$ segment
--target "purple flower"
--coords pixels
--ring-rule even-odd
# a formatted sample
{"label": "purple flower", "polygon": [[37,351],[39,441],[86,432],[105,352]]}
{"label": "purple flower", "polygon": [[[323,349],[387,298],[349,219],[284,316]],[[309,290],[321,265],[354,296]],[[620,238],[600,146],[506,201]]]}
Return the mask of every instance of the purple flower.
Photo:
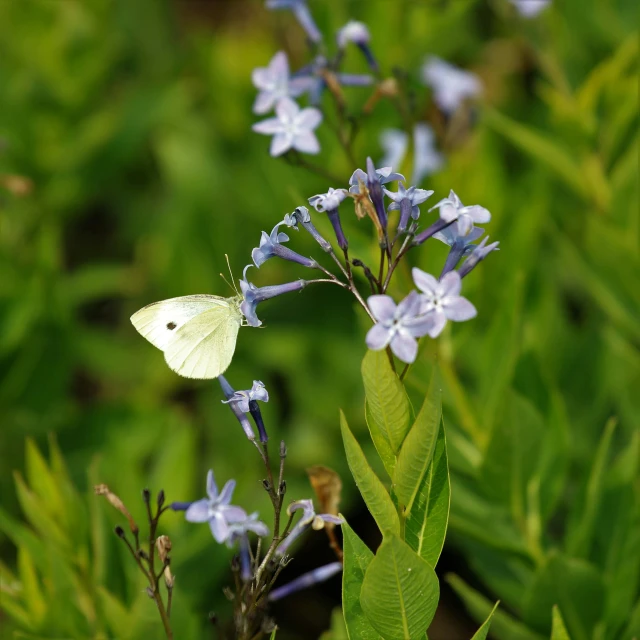
{"label": "purple flower", "polygon": [[369,297],[367,301],[372,314],[377,322],[369,331],[366,337],[366,345],[373,350],[380,350],[390,346],[393,353],[401,360],[407,363],[411,363],[415,360],[418,348],[416,339],[425,335],[429,332],[433,323],[433,319],[423,315],[421,298],[416,291],[412,291],[408,296],[397,305],[389,295],[374,295]]}
{"label": "purple flower", "polygon": [[535,17],[545,8],[550,4],[551,0],[510,0],[511,4],[515,6],[520,15],[526,18],[531,18]]}
{"label": "purple flower", "polygon": [[455,192],[451,190],[448,198],[444,198],[428,210],[431,211],[438,207],[441,219],[447,222],[457,220],[457,232],[459,236],[468,236],[474,228],[474,223],[486,223],[490,221],[491,215],[487,209],[479,205],[464,206]]}
{"label": "purple flower", "polygon": [[307,208],[302,206],[296,208],[294,212],[290,214],[286,214],[284,220],[284,224],[298,231],[298,224],[302,225],[318,243],[325,252],[330,252],[332,249],[331,245],[327,240],[322,237],[313,224]]}
{"label": "purple flower", "polygon": [[241,410],[238,402],[228,402],[233,398],[236,393],[224,376],[220,375],[218,379],[219,382],[228,404],[241,425],[246,435],[250,441],[255,441],[255,434],[252,428],[245,411]]}
{"label": "purple flower", "polygon": [[264,384],[260,381],[254,380],[251,390],[245,390],[237,391],[228,399],[222,402],[238,408],[242,412],[247,414],[250,410],[250,401],[254,400],[264,402],[268,402],[269,396]]}
{"label": "purple flower", "polygon": [[[379,169],[375,169],[376,181],[381,185],[383,185],[393,181],[405,180],[403,175],[392,171],[392,167],[388,166]],[[366,185],[368,181],[368,174],[361,169],[357,169],[352,175],[349,180],[350,189],[348,190],[352,193],[360,193],[359,186],[359,179],[363,181]]]}
{"label": "purple flower", "polygon": [[338,244],[343,251],[348,248],[348,242],[345,236],[342,228],[338,210],[339,205],[348,195],[347,190],[329,188],[328,192],[324,194],[319,194],[311,197],[308,201],[318,212],[326,212],[332,225],[337,238]]}
{"label": "purple flower", "polygon": [[489,238],[487,236],[479,245],[473,248],[473,252],[471,254],[458,270],[458,274],[462,278],[468,274],[479,262],[483,260],[494,250],[499,250],[498,246],[500,242],[494,242],[488,245],[487,244]]}
{"label": "purple flower", "polygon": [[433,320],[428,332],[432,338],[437,337],[443,330],[447,320],[458,321],[463,321],[476,317],[477,311],[471,302],[460,296],[461,284],[461,277],[455,270],[444,275],[439,282],[434,276],[414,267],[412,273],[414,282],[421,292],[420,299],[420,312],[427,315]]}
{"label": "purple flower", "polygon": [[290,582],[270,592],[268,599],[271,602],[279,600],[291,594],[325,581],[342,571],[342,563],[338,561],[319,567],[302,575]]}
{"label": "purple flower", "polygon": [[475,247],[472,243],[484,233],[484,229],[475,226],[467,236],[459,236],[456,224],[451,224],[442,230],[434,234],[433,237],[448,245],[450,250],[441,274],[441,278],[448,272],[454,269],[462,257],[471,253]]}
{"label": "purple flower", "polygon": [[297,263],[310,268],[317,268],[318,264],[315,260],[303,256],[281,244],[288,241],[289,237],[284,233],[278,231],[279,226],[286,223],[284,221],[276,224],[271,233],[262,232],[259,247],[253,249],[252,254],[252,258],[255,264],[258,268],[268,259],[275,256]]}
{"label": "purple flower", "polygon": [[246,270],[253,265],[247,265],[243,272],[243,277],[240,281],[240,285],[243,296],[243,301],[240,308],[247,322],[251,326],[256,327],[261,326],[262,322],[257,318],[256,311],[257,304],[264,300],[272,298],[285,293],[301,290],[306,286],[307,282],[302,279],[284,284],[267,286],[259,288],[246,280]]}
{"label": "purple flower", "polygon": [[275,109],[277,117],[268,119],[254,124],[252,128],[255,132],[274,136],[271,143],[270,154],[274,157],[281,155],[292,148],[304,153],[315,154],[320,150],[319,143],[313,131],[320,123],[322,119],[322,114],[318,109],[311,107],[305,108],[301,110],[297,104],[289,98],[285,97],[278,101]]}
{"label": "purple flower", "polygon": [[316,514],[312,500],[307,499],[295,501],[288,506],[287,511],[287,515],[291,516],[296,510],[303,510],[302,516],[284,540],[280,543],[275,552],[276,556],[283,556],[295,539],[310,526],[315,530],[319,530],[325,527],[325,523],[342,524],[342,518],[329,514]]}
{"label": "purple flower", "polygon": [[379,68],[377,62],[369,45],[371,37],[368,28],[364,23],[356,21],[350,21],[337,32],[337,43],[340,50],[344,50],[349,42],[357,45],[364,55],[370,67],[373,71],[377,72]]}
{"label": "purple flower", "polygon": [[260,90],[253,107],[253,112],[262,115],[272,110],[279,100],[285,97],[297,97],[309,89],[309,81],[304,78],[298,78],[290,79],[288,60],[285,52],[277,52],[266,67],[253,69],[252,80],[255,87]]}
{"label": "purple flower", "polygon": [[321,42],[322,36],[312,17],[305,0],[266,0],[266,7],[269,9],[287,9],[291,10],[301,26],[304,30],[311,41],[315,43]]}
{"label": "purple flower", "polygon": [[434,100],[442,111],[447,114],[452,114],[466,98],[474,97],[480,94],[482,90],[481,84],[477,75],[459,68],[435,56],[430,56],[423,67],[422,72],[423,80],[434,91]]}
{"label": "purple flower", "polygon": [[268,535],[268,529],[266,525],[258,520],[258,514],[254,513],[248,516],[244,512],[244,518],[229,525],[229,534],[225,542],[229,548],[233,547],[236,542],[238,542],[241,568],[241,576],[244,581],[252,579],[250,545],[249,544],[248,533],[252,532],[261,537]]}
{"label": "purple flower", "polygon": [[438,171],[442,166],[444,162],[444,158],[437,150],[435,146],[435,136],[431,127],[425,123],[417,123],[414,128],[414,160],[412,178],[412,183],[417,185],[426,177]]}
{"label": "purple flower", "polygon": [[185,515],[187,522],[209,522],[211,531],[216,541],[220,543],[225,542],[230,534],[230,524],[245,520],[246,514],[242,508],[230,505],[233,492],[236,484],[234,480],[229,480],[219,494],[215,481],[213,471],[209,470],[207,477],[207,491],[208,497],[192,503],[187,509]]}
{"label": "purple flower", "polygon": [[401,211],[400,219],[398,224],[397,233],[405,232],[410,218],[417,220],[420,215],[419,205],[425,202],[434,192],[430,190],[419,189],[413,186],[406,190],[403,183],[399,181],[398,186],[398,192],[394,193],[384,188],[383,191],[393,202],[388,206],[388,211],[399,210]]}

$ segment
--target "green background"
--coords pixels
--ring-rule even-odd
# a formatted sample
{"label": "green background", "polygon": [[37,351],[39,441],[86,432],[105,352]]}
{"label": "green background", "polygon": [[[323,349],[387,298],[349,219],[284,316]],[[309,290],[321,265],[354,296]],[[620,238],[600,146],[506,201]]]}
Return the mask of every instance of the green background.
{"label": "green background", "polygon": [[[338,185],[268,156],[268,138],[253,133],[251,69],[266,65],[276,51],[287,50],[293,69],[308,61],[304,36],[288,12],[267,12],[260,2],[54,0],[0,3],[0,409],[0,489],[3,519],[0,548],[8,572],[22,566],[9,525],[23,518],[13,472],[44,478],[24,456],[27,437],[46,453],[48,435],[53,433],[92,520],[62,529],[83,539],[103,530],[107,566],[91,574],[150,625],[157,625],[152,603],[138,598],[143,586],[108,530],[122,518],[91,494],[92,482],[106,482],[142,520],[141,488],[164,489],[169,500],[190,500],[203,496],[205,473],[212,466],[219,481],[236,478],[235,502],[269,517],[257,455],[224,405],[217,382],[182,380],[165,366],[162,354],[137,335],[127,318],[151,301],[193,293],[232,294],[221,278],[227,253],[237,279],[260,235],[313,194],[344,186],[353,170],[325,125],[317,130],[323,148],[316,161],[344,179]],[[310,6],[327,38],[350,18],[365,20],[385,73],[397,65],[411,76],[421,117],[434,123],[447,157],[445,169],[423,182],[440,199],[453,187],[465,203],[484,205],[493,213],[488,232],[502,247],[464,281],[464,294],[478,307],[478,319],[451,328],[427,347],[409,378],[409,388],[424,391],[431,355],[445,365],[445,413],[455,494],[445,561],[493,599],[501,598],[517,617],[528,617],[521,592],[531,575],[503,570],[514,546],[495,549],[479,533],[492,512],[513,501],[503,493],[513,469],[503,462],[513,454],[499,445],[522,431],[524,458],[536,457],[549,441],[563,440],[549,460],[553,496],[540,542],[546,553],[564,545],[572,504],[591,504],[594,455],[609,417],[618,420],[604,468],[620,453],[638,458],[640,411],[640,281],[638,195],[637,11],[631,2],[561,0],[533,21],[520,20],[507,2],[498,1],[310,2]],[[365,432],[360,366],[367,320],[341,289],[316,287],[260,305],[265,330],[242,329],[228,379],[238,389],[262,379],[272,398],[263,411],[271,437],[288,443],[287,491],[292,499],[311,496],[304,468],[317,463],[334,467],[344,478],[342,509],[363,538],[376,545],[376,535],[349,476],[339,433],[338,408],[343,408],[356,434]],[[161,528],[172,537],[179,637],[208,637],[207,612],[229,613],[221,589],[229,579],[229,551],[212,543],[207,527],[184,524],[181,514],[167,515]],[[431,52],[479,73],[485,90],[477,109],[442,140],[443,125],[418,77],[420,65]],[[296,598],[296,613],[276,609],[284,637],[317,637],[339,600],[339,585]],[[362,167],[367,155],[380,159],[379,131],[403,124],[393,107],[383,100],[363,126],[355,150]],[[374,264],[378,252],[370,225],[345,211],[342,221],[355,254]],[[612,562],[598,524],[618,517],[598,510],[583,553],[606,573]],[[322,533],[309,533],[288,576],[332,558]],[[449,617],[462,617],[463,604],[449,592],[431,638],[469,637],[467,627],[449,627]],[[273,259],[251,277],[258,286],[306,276],[302,267]],[[529,450],[521,418],[504,418],[513,403],[525,402],[546,425]],[[0,618],[0,630],[21,629],[35,637],[66,637],[45,614],[32,630],[8,617]],[[411,254],[410,262],[437,274],[446,252],[431,241]],[[637,598],[638,571],[605,586]],[[303,254],[320,255],[304,232],[292,233],[291,246]],[[350,109],[357,111],[369,96],[367,89],[347,90]],[[47,502],[54,520],[73,507],[71,498]],[[391,291],[397,299],[411,288],[407,265]],[[367,71],[355,49],[346,56],[349,71]],[[542,633],[548,627],[549,619],[531,614],[526,624]],[[481,500],[471,480],[479,468],[486,490]],[[53,601],[63,611],[75,605],[60,592]],[[625,513],[637,510],[637,473],[636,490]],[[625,521],[617,545],[633,527]],[[563,414],[563,431],[550,417]],[[536,558],[536,543],[524,553]]]}

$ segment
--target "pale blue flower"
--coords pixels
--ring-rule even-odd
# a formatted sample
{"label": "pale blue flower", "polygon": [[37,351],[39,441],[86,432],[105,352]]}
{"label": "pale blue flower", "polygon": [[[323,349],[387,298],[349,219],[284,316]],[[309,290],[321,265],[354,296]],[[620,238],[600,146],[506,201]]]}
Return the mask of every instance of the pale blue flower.
{"label": "pale blue flower", "polygon": [[292,99],[284,97],[278,102],[275,109],[276,117],[259,122],[253,125],[252,129],[256,132],[267,135],[273,135],[270,150],[271,156],[275,157],[281,155],[291,149],[295,149],[303,153],[315,154],[320,151],[320,145],[313,131],[321,123],[322,115],[318,109],[311,107],[301,109]]}
{"label": "pale blue flower", "polygon": [[261,537],[268,535],[269,531],[267,526],[262,522],[258,520],[258,513],[247,515],[245,511],[243,518],[229,525],[229,533],[225,543],[230,549],[238,542],[241,571],[241,576],[244,581],[248,581],[252,578],[251,563],[251,557],[249,544],[248,533],[252,532]]}
{"label": "pale blue flower", "polygon": [[425,83],[433,90],[435,102],[443,112],[450,115],[455,112],[465,99],[478,96],[482,90],[482,86],[479,77],[475,74],[459,68],[435,56],[430,56],[425,63],[422,70],[422,76]]}
{"label": "pale blue flower", "polygon": [[287,242],[290,238],[284,233],[278,231],[279,227],[286,222],[280,222],[275,225],[270,235],[262,231],[259,247],[253,249],[252,254],[252,258],[255,264],[258,268],[267,260],[272,257],[277,256],[283,259],[297,263],[310,268],[317,268],[318,264],[315,260],[303,256],[281,244]]}
{"label": "pale blue flower", "polygon": [[487,244],[489,238],[487,237],[476,247],[474,247],[473,251],[458,270],[458,272],[461,278],[467,275],[478,263],[486,258],[492,251],[498,250],[499,242],[494,242],[488,245]]}
{"label": "pale blue flower", "polygon": [[268,392],[261,381],[254,380],[251,390],[245,390],[237,391],[229,398],[222,402],[236,407],[244,413],[248,413],[250,410],[249,404],[253,400],[264,402],[268,402],[269,398]]}
{"label": "pale blue flower", "polygon": [[[255,441],[255,434],[247,416],[245,411],[240,410],[238,403],[227,403],[240,423],[246,435],[250,441]],[[218,380],[227,401],[228,401],[235,395],[235,391],[223,375],[218,376]]]}
{"label": "pale blue flower", "polygon": [[265,300],[287,293],[301,290],[307,285],[306,281],[301,279],[291,282],[278,285],[272,285],[258,288],[246,279],[247,268],[254,266],[250,264],[245,267],[243,271],[243,277],[240,281],[241,292],[244,298],[240,308],[247,322],[250,326],[257,327],[262,325],[256,314],[256,308],[259,303]]}
{"label": "pale blue flower", "polygon": [[418,268],[414,267],[412,273],[414,282],[420,291],[420,313],[424,314],[432,320],[428,333],[432,338],[437,337],[445,327],[447,320],[458,321],[468,320],[476,316],[477,312],[473,304],[460,295],[461,285],[461,276],[455,271],[450,271],[439,280]]}
{"label": "pale blue flower", "polygon": [[399,167],[405,159],[409,143],[409,138],[407,133],[399,129],[388,128],[383,130],[380,135],[380,144],[383,150],[384,155],[380,163],[381,165],[386,166]]}
{"label": "pale blue flower", "polygon": [[339,30],[336,37],[338,46],[340,50],[344,50],[348,43],[353,43],[361,50],[371,69],[376,72],[380,69],[369,45],[371,37],[368,28],[364,23],[352,20]]}
{"label": "pale blue flower", "polygon": [[287,515],[291,516],[295,511],[302,510],[303,512],[300,519],[286,537],[276,549],[276,556],[283,556],[295,539],[310,526],[315,530],[320,530],[328,523],[340,525],[343,521],[340,517],[329,514],[316,514],[312,500],[306,499],[292,502],[287,509]]}
{"label": "pale blue flower", "polygon": [[260,90],[253,105],[253,112],[262,115],[272,110],[279,100],[286,97],[297,97],[309,90],[309,80],[303,77],[291,79],[289,75],[289,66],[287,57],[284,52],[277,52],[266,67],[253,69],[252,80],[255,87]]}
{"label": "pale blue flower", "polygon": [[308,201],[318,212],[326,212],[329,219],[335,232],[338,244],[345,251],[348,247],[348,243],[342,228],[338,210],[339,205],[348,195],[347,190],[329,188],[328,192],[324,194],[319,194],[311,197]]}
{"label": "pale blue flower", "polygon": [[291,594],[323,582],[341,572],[343,567],[341,562],[336,561],[312,570],[302,575],[288,583],[271,591],[267,599],[272,602],[279,600]]}
{"label": "pale blue flower", "polygon": [[232,523],[240,522],[245,519],[246,513],[239,507],[230,505],[236,482],[230,479],[219,494],[215,481],[213,471],[209,470],[206,483],[208,497],[192,503],[186,510],[185,517],[188,522],[208,522],[212,533],[217,542],[221,543],[227,540],[231,531],[230,527]]}
{"label": "pale blue flower", "polygon": [[266,7],[269,9],[287,9],[291,10],[301,26],[304,30],[311,41],[315,43],[321,42],[322,36],[312,17],[306,2],[306,0],[266,0]]}
{"label": "pale blue flower", "polygon": [[515,6],[519,14],[525,18],[533,18],[535,17],[550,4],[551,0],[510,0],[511,4]]}
{"label": "pale blue flower", "polygon": [[486,223],[490,221],[491,215],[487,209],[479,205],[464,206],[455,192],[451,190],[449,196],[441,200],[428,211],[439,208],[440,218],[445,221],[450,222],[457,219],[457,232],[459,236],[467,236],[474,228],[474,224],[479,223]]}
{"label": "pale blue flower", "polygon": [[388,211],[400,210],[401,214],[397,229],[397,233],[403,233],[406,229],[410,218],[417,220],[420,215],[419,205],[425,202],[434,192],[430,190],[419,189],[413,186],[406,190],[403,183],[399,181],[398,189],[395,193],[383,188],[385,194],[393,201],[388,207]]}
{"label": "pale blue flower", "polygon": [[377,323],[368,331],[366,338],[366,345],[373,350],[380,350],[389,346],[394,354],[401,360],[407,363],[413,362],[416,358],[418,346],[416,339],[425,335],[430,331],[433,323],[433,318],[423,315],[421,298],[416,291],[412,291],[408,296],[397,305],[389,295],[374,295],[369,297],[367,302],[371,312]]}
{"label": "pale blue flower", "polygon": [[461,258],[469,254],[475,249],[476,245],[471,244],[476,240],[484,233],[484,229],[475,226],[467,236],[460,236],[456,224],[451,224],[442,230],[434,234],[433,237],[448,245],[450,250],[446,260],[440,277],[455,268]]}
{"label": "pale blue flower", "polygon": [[311,217],[307,208],[302,206],[296,208],[294,212],[290,214],[286,214],[284,220],[284,224],[298,231],[298,223],[314,238],[325,252],[330,252],[332,249],[331,244],[321,236],[311,221]]}

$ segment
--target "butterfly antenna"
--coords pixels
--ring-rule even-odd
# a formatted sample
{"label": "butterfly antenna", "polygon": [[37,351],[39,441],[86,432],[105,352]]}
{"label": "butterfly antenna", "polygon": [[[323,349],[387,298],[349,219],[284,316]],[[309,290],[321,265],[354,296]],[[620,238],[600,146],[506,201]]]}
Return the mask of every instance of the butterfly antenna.
{"label": "butterfly antenna", "polygon": [[231,279],[233,291],[234,290],[238,296],[240,294],[235,284],[235,279],[233,275],[232,270],[229,259],[228,254],[225,254],[225,256],[227,263]]}

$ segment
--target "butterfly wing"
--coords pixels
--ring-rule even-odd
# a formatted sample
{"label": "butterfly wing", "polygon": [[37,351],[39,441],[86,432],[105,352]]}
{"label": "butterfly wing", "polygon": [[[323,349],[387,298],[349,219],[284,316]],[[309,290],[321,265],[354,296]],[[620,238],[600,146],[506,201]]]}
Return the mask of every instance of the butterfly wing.
{"label": "butterfly wing", "polygon": [[174,339],[165,350],[165,359],[169,367],[180,375],[190,378],[205,379],[215,378],[222,374],[228,367],[234,354],[238,331],[241,325],[241,315],[238,309],[229,303],[227,306],[219,306],[204,312],[185,323],[177,332]]}
{"label": "butterfly wing", "polygon": [[131,318],[132,323],[140,334],[165,353],[165,358],[171,369],[186,377],[199,378],[214,378],[221,374],[228,366],[234,353],[238,330],[241,325],[241,314],[236,305],[230,299],[209,295],[192,295],[165,300],[148,305],[134,314]]}

